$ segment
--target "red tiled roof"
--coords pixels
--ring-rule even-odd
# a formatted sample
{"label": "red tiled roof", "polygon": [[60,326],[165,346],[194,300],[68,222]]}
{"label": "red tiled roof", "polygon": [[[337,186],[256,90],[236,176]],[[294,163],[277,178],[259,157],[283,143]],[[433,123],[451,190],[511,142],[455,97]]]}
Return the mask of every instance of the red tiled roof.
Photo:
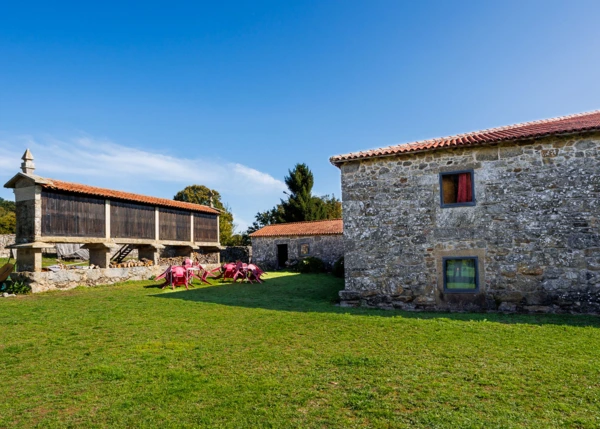
{"label": "red tiled roof", "polygon": [[40,184],[43,188],[53,190],[76,193],[105,198],[129,201],[171,208],[188,210],[214,214],[219,214],[219,211],[207,206],[184,202],[147,196],[85,185],[57,180],[51,179],[45,179]]}
{"label": "red tiled roof", "polygon": [[250,237],[266,237],[289,236],[300,236],[323,235],[338,235],[343,233],[343,223],[342,219],[336,219],[332,220],[311,221],[303,222],[299,222],[276,224],[266,226],[250,235]]}
{"label": "red tiled roof", "polygon": [[477,146],[511,140],[536,138],[550,135],[563,134],[600,130],[600,110],[530,122],[523,123],[452,136],[396,145],[383,148],[345,154],[331,157],[330,162],[337,166],[347,161],[378,157],[391,156],[404,153],[428,151],[451,147],[470,146]]}

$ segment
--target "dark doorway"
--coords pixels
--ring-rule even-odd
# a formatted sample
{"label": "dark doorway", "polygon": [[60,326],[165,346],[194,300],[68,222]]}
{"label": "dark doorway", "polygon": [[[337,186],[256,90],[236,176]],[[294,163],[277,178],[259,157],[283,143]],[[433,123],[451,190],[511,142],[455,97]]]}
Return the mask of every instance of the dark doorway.
{"label": "dark doorway", "polygon": [[277,252],[278,264],[279,268],[285,268],[285,264],[288,259],[288,245],[286,244],[278,244],[277,247]]}

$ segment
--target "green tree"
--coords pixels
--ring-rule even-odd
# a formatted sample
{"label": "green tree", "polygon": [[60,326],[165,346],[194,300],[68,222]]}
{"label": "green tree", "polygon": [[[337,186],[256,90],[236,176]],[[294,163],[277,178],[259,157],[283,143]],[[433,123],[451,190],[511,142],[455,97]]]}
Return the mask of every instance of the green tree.
{"label": "green tree", "polygon": [[284,179],[289,191],[287,200],[281,200],[281,203],[269,210],[255,214],[255,222],[251,225],[243,236],[244,242],[249,243],[249,235],[267,225],[279,223],[330,219],[337,219],[342,217],[342,206],[341,201],[334,196],[326,195],[322,197],[314,196],[312,190],[314,183],[314,176],[306,164],[296,164],[295,168],[288,171],[288,175]]}
{"label": "green tree", "polygon": [[0,197],[0,234],[14,234],[16,231],[16,206],[14,202],[5,200]]}
{"label": "green tree", "polygon": [[319,198],[312,195],[312,190],[314,183],[314,177],[307,165],[302,163],[295,166],[293,170],[288,171],[289,175],[283,178],[290,192],[287,201],[281,201],[284,214],[282,219],[286,222],[293,222],[326,219],[325,206],[321,203]]}
{"label": "green tree", "polygon": [[260,212],[255,215],[255,220],[251,226],[247,230],[246,235],[250,234],[268,225],[276,223],[281,223],[283,218],[283,205],[279,204],[272,209],[264,212]]}
{"label": "green tree", "polygon": [[342,218],[342,205],[341,201],[337,199],[334,195],[328,196],[330,195],[325,195],[321,197],[314,197],[319,200],[319,204],[322,204],[326,215],[325,219],[338,219]]}
{"label": "green tree", "polygon": [[221,201],[221,196],[218,191],[209,188],[203,185],[193,185],[187,187],[180,191],[174,196],[174,200],[206,205],[210,206],[212,196],[213,207],[221,211],[219,219],[220,241],[222,245],[234,245],[236,240],[233,236],[234,227],[233,216],[229,207]]}

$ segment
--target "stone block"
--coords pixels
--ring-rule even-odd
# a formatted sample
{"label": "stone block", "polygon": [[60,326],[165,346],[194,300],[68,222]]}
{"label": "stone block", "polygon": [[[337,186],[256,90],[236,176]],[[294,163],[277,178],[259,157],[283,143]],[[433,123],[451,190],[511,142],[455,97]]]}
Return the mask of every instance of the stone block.
{"label": "stone block", "polygon": [[515,303],[503,302],[498,306],[498,311],[503,312],[507,312],[512,313],[517,311],[517,306]]}
{"label": "stone block", "polygon": [[362,295],[360,292],[348,290],[341,290],[339,293],[340,299],[345,301],[349,301],[356,300],[360,299]]}
{"label": "stone block", "polygon": [[487,148],[479,149],[475,152],[476,160],[479,161],[495,161],[499,159],[499,154],[498,149],[497,147],[493,147],[491,148]]}
{"label": "stone block", "polygon": [[519,291],[502,291],[504,292],[494,294],[494,298],[497,302],[498,301],[517,304],[523,300],[523,293]]}
{"label": "stone block", "polygon": [[24,272],[40,272],[42,269],[42,248],[19,248],[16,250],[17,266],[17,270]]}
{"label": "stone block", "polygon": [[538,276],[542,275],[544,271],[542,267],[531,264],[524,263],[520,263],[517,267],[517,272],[524,275],[531,276]]}

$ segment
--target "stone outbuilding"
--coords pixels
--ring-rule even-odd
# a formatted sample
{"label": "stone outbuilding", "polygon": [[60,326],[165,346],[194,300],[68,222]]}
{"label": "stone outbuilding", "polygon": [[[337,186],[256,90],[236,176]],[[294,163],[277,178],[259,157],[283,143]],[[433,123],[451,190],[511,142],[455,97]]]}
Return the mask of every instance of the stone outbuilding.
{"label": "stone outbuilding", "polygon": [[423,310],[442,310],[600,313],[600,111],[514,125],[332,157],[331,162],[341,169],[345,255],[345,289],[340,292],[342,305]]}
{"label": "stone outbuilding", "polygon": [[343,221],[339,219],[329,220],[287,223],[269,225],[251,234],[253,262],[265,269],[285,268],[288,261],[299,260],[310,256],[320,258],[330,267],[344,254],[343,247]]}

